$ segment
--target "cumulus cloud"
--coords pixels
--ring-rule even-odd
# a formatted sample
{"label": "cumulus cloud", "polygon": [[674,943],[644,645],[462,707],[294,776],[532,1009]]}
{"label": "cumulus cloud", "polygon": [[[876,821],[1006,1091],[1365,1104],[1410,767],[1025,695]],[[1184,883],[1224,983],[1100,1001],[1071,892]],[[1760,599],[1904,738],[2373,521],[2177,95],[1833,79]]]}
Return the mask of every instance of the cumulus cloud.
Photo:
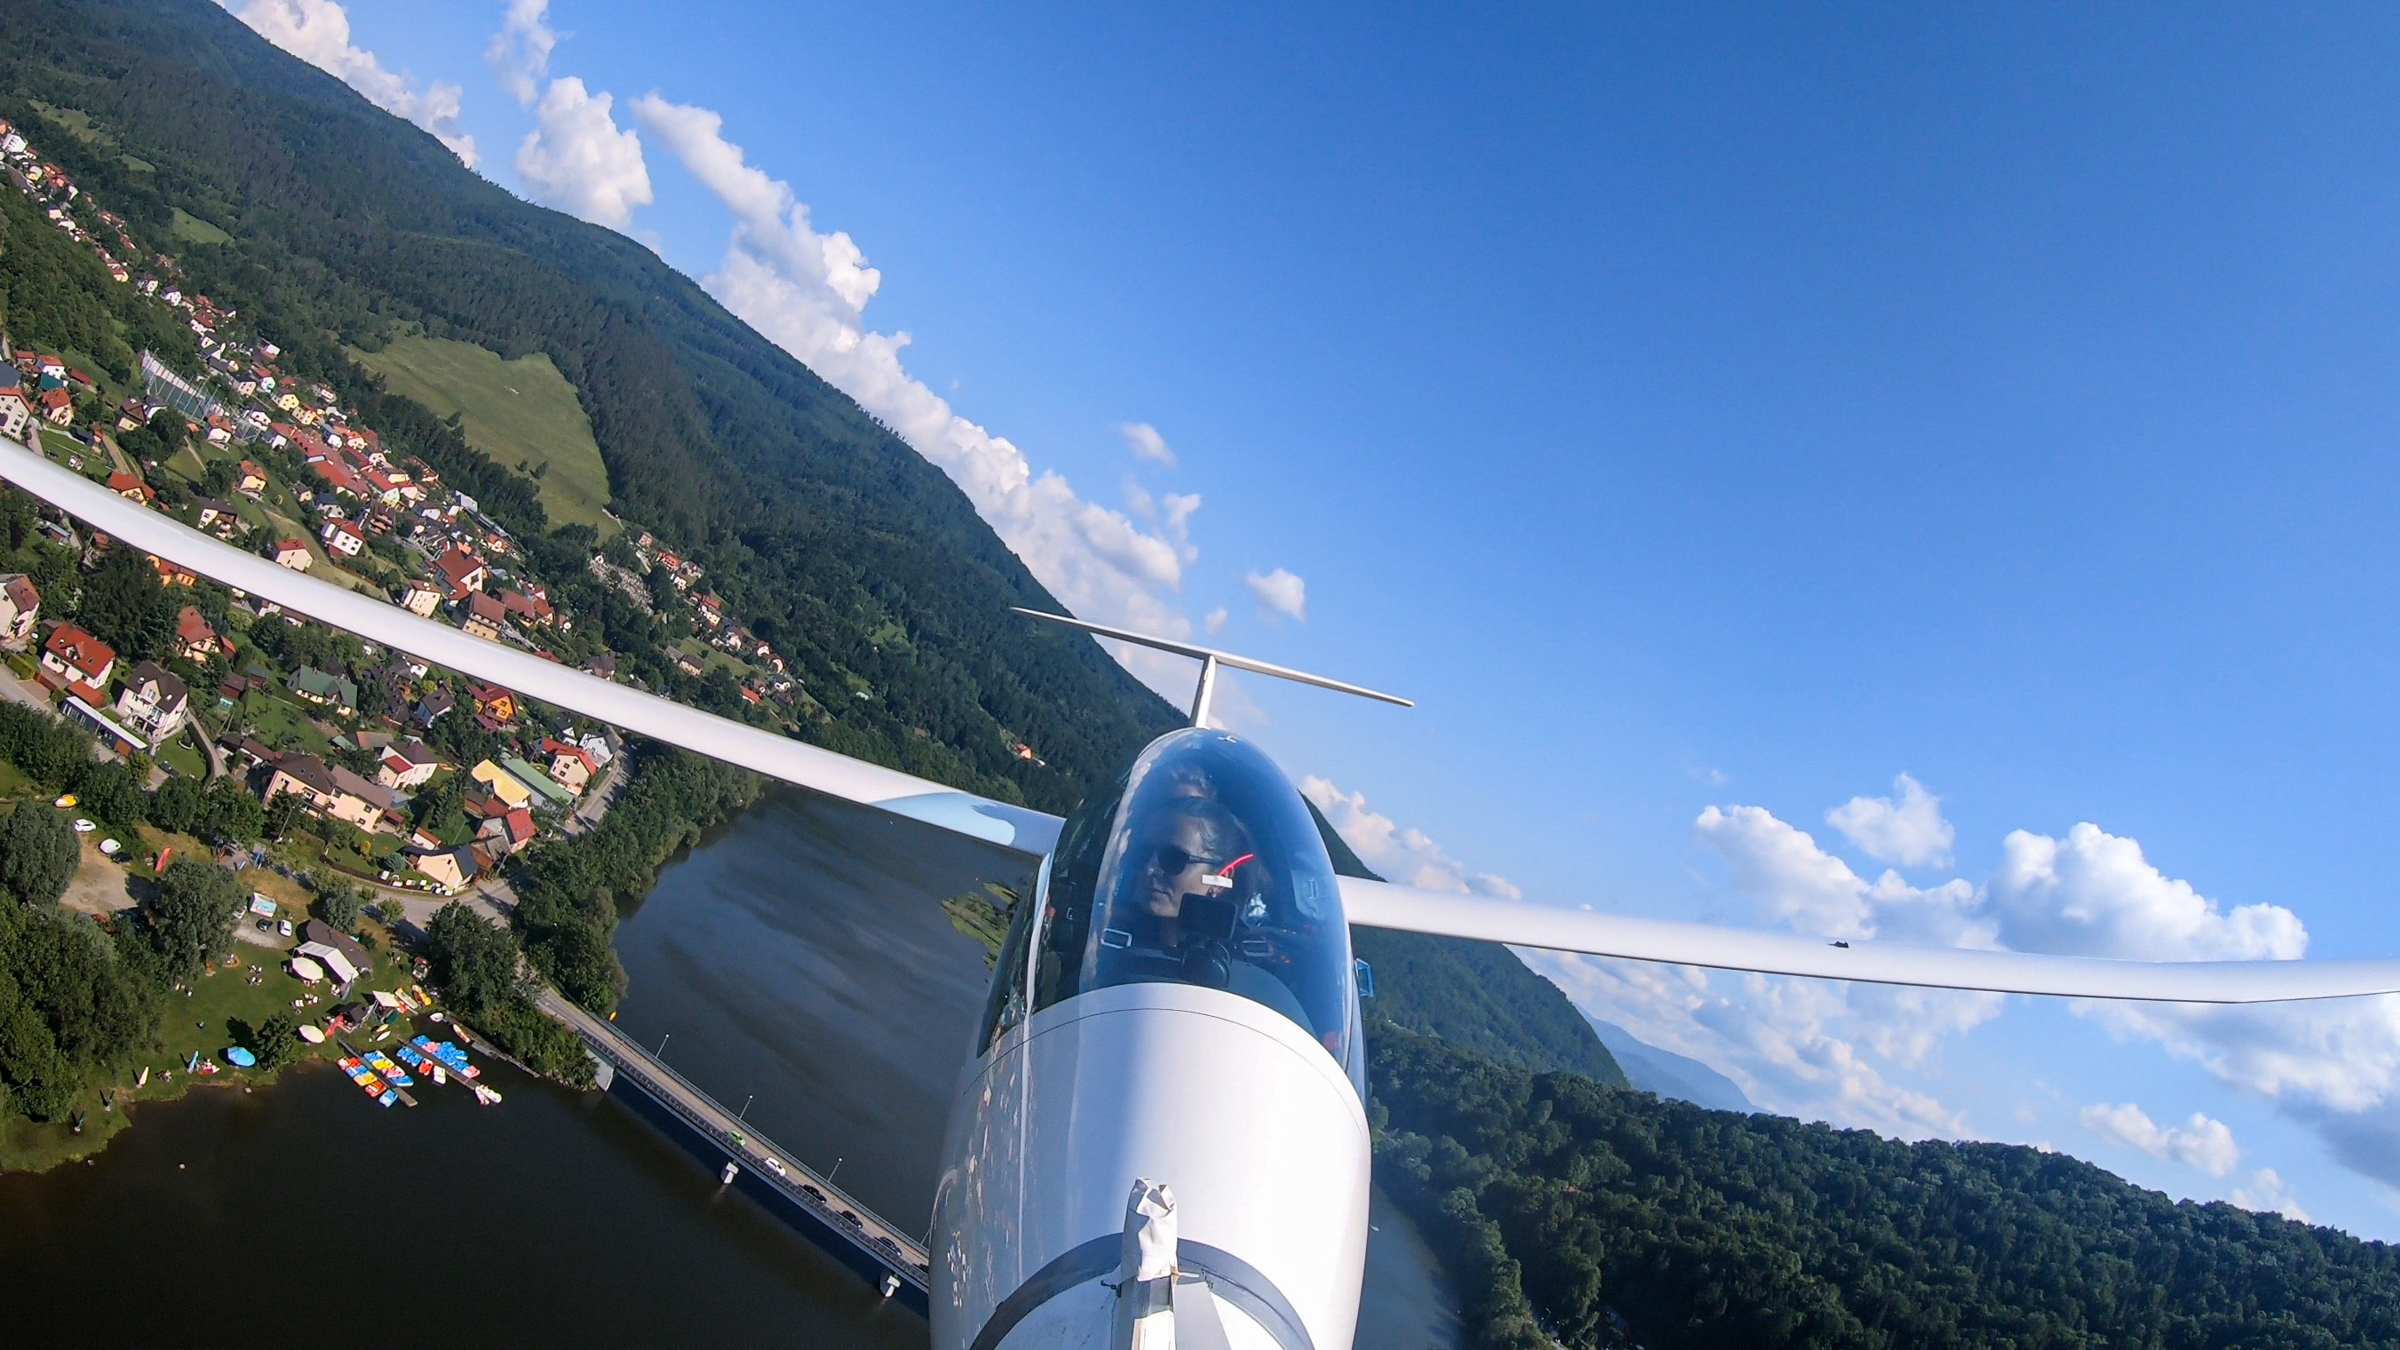
{"label": "cumulus cloud", "polygon": [[2083,1126],[2094,1133],[2163,1160],[2189,1166],[2212,1177],[2227,1177],[2239,1164],[2241,1152],[2228,1125],[2196,1111],[2182,1127],[2161,1128],[2135,1103],[2113,1105],[2102,1103],[2085,1107],[2077,1117]]}
{"label": "cumulus cloud", "polygon": [[409,76],[384,69],[375,55],[352,44],[348,13],[337,0],[245,0],[227,6],[241,21],[279,48],[337,77],[379,107],[412,122],[436,137],[470,168],[478,162],[473,138],[458,129],[461,91],[456,85],[435,82],[418,91]]}
{"label": "cumulus cloud", "polygon": [[2308,937],[2298,916],[2287,908],[2261,903],[2227,910],[2183,881],[2166,877],[2147,861],[2137,841],[2107,834],[2092,823],[2080,823],[2062,841],[2018,829],[2004,839],[2002,863],[1986,887],[2003,943],[2021,950],[2149,960],[2296,959],[2304,953]]}
{"label": "cumulus cloud", "polygon": [[1211,636],[1219,634],[1227,624],[1229,617],[1228,610],[1223,606],[1216,606],[1205,616],[1204,625],[1206,633]]}
{"label": "cumulus cloud", "polygon": [[520,144],[512,166],[531,199],[620,232],[630,227],[633,210],[654,200],[639,134],[613,122],[613,95],[589,90],[578,76],[561,77],[541,86],[560,36],[548,26],[547,0],[510,0],[501,25],[486,48],[486,60],[501,83],[535,117],[535,127]]}
{"label": "cumulus cloud", "polygon": [[1345,793],[1329,780],[1314,775],[1302,778],[1298,789],[1323,812],[1338,833],[1370,868],[1393,883],[1461,894],[1479,894],[1512,900],[1522,898],[1522,891],[1504,878],[1489,874],[1473,874],[1420,830],[1400,827],[1390,816],[1369,810],[1364,793]]}
{"label": "cumulus cloud", "polygon": [[1177,467],[1177,457],[1159,432],[1149,423],[1123,423],[1117,429],[1136,459],[1170,468]]}
{"label": "cumulus cloud", "polygon": [[2232,1203],[2245,1209],[2276,1213],[2286,1218],[2305,1223],[2310,1221],[2309,1216],[2289,1193],[2279,1175],[2273,1168],[2258,1170],[2247,1185],[2235,1188],[2231,1197]]}
{"label": "cumulus cloud", "polygon": [[[709,109],[671,103],[653,93],[629,104],[636,122],[653,143],[666,146],[733,216],[732,238],[721,266],[701,282],[727,308],[865,407],[951,478],[995,531],[1053,593],[1077,614],[1170,637],[1189,637],[1193,625],[1172,603],[1194,553],[1186,532],[1198,498],[1161,499],[1159,524],[1147,529],[1129,514],[1085,500],[1056,472],[1037,473],[1017,445],[962,416],[902,365],[908,334],[870,331],[862,313],[883,280],[848,233],[820,233],[790,186],[748,163],[742,148],[724,138],[722,118]],[[1155,666],[1128,660],[1135,672],[1163,690],[1189,688],[1188,664],[1170,659]]]}
{"label": "cumulus cloud", "polygon": [[547,22],[547,0],[509,0],[502,27],[487,45],[486,60],[502,84],[521,105],[531,106],[536,99],[538,81],[547,71],[548,61],[559,39]]}
{"label": "cumulus cloud", "polygon": [[536,106],[537,128],[522,141],[513,166],[534,199],[593,223],[621,231],[629,226],[634,209],[652,202],[652,188],[638,134],[613,123],[611,94],[588,92],[581,78],[569,76],[552,81]]}
{"label": "cumulus cloud", "polygon": [[1858,796],[1826,813],[1826,820],[1863,852],[1879,861],[1913,867],[1931,865],[1948,867],[1955,828],[1941,816],[1938,797],[1930,793],[1905,772],[1894,780],[1898,798]]}
{"label": "cumulus cloud", "polygon": [[1269,618],[1286,617],[1305,622],[1306,588],[1303,579],[1280,566],[1269,573],[1250,572],[1245,578],[1245,584],[1258,599],[1263,615]]}

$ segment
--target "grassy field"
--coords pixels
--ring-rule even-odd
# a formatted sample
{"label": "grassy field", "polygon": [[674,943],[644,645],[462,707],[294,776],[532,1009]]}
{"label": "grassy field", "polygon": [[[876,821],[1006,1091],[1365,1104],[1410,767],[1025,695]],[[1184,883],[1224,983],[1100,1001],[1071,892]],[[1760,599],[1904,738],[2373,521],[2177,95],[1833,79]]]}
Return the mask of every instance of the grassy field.
{"label": "grassy field", "polygon": [[506,361],[487,349],[457,341],[404,337],[392,340],[380,353],[351,349],[352,358],[384,377],[389,387],[445,417],[463,413],[466,440],[499,463],[538,477],[538,496],[554,523],[586,523],[612,534],[614,525],[601,513],[610,496],[605,468],[588,420],[573,389],[544,353]]}
{"label": "grassy field", "polygon": [[175,237],[194,244],[209,245],[231,242],[231,236],[217,226],[188,214],[179,207],[174,207],[171,232]]}
{"label": "grassy field", "polygon": [[[320,1002],[294,1010],[292,1002],[313,992],[284,969],[285,952],[238,940],[229,944],[236,966],[216,963],[183,994],[169,995],[159,1043],[122,1070],[94,1083],[75,1104],[85,1117],[81,1134],[65,1123],[38,1125],[16,1115],[0,1122],[0,1170],[39,1170],[96,1153],[127,1123],[126,1104],[175,1097],[194,1086],[252,1088],[273,1080],[275,1074],[232,1068],[222,1051],[241,1040],[231,1023],[254,1029],[281,1011],[321,1026],[331,1008],[323,983],[313,989]],[[376,959],[376,968],[358,983],[354,998],[366,998],[366,990],[406,988],[410,983],[407,961],[393,952],[389,932],[372,922],[364,925]],[[238,875],[244,891],[258,890],[288,906],[282,915],[299,922],[307,912],[295,904],[305,893],[273,872],[253,868]],[[391,1036],[350,1035],[354,1045],[388,1047],[413,1033],[415,1022],[403,1017]],[[330,1061],[342,1053],[330,1040],[322,1046],[307,1047],[295,1063]],[[192,1075],[185,1068],[195,1052],[218,1067],[216,1075]],[[134,1087],[140,1069],[151,1070],[147,1084]],[[421,1079],[413,1091],[420,1095],[436,1089]],[[248,983],[254,970],[264,976],[258,985]],[[449,1034],[442,1027],[427,1026],[437,1037]]]}

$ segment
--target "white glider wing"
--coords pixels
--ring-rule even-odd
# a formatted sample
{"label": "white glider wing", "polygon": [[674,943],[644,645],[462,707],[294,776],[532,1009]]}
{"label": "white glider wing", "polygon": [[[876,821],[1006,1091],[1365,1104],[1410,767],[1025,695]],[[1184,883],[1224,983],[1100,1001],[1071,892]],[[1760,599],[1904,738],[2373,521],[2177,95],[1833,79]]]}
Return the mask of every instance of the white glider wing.
{"label": "white glider wing", "polygon": [[1799,935],[1647,919],[1430,891],[1345,876],[1340,882],[1348,918],[1354,924],[1569,952],[1732,970],[1902,985],[2087,998],[2225,1004],[2323,999],[2400,992],[2400,959],[2194,962],[2148,962],[1852,941],[1847,947]]}
{"label": "white glider wing", "polygon": [[0,477],[119,540],[200,574],[372,641],[612,725],[735,764],[777,779],[1037,855],[1048,852],[1061,826],[1060,818],[972,795],[647,694],[418,616],[383,599],[302,574],[212,539],[117,494],[15,442],[0,438]]}

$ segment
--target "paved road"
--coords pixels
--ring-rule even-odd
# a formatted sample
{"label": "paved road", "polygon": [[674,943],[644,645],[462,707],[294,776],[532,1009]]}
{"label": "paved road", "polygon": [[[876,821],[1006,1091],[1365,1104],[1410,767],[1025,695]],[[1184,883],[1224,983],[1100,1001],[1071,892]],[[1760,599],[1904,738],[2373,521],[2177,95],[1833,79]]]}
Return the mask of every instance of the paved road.
{"label": "paved road", "polygon": [[785,1153],[617,1029],[546,987],[537,1001],[542,1011],[572,1028],[619,1073],[633,1075],[650,1094],[687,1119],[696,1122],[741,1161],[744,1169],[816,1214],[902,1278],[925,1289],[927,1257],[924,1247],[915,1239]]}

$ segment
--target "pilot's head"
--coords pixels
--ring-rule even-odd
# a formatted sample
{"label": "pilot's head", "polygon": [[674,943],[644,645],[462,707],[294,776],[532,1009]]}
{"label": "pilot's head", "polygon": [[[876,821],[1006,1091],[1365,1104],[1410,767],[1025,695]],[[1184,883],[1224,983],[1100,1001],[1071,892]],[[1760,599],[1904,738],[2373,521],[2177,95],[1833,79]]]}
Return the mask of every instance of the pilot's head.
{"label": "pilot's head", "polygon": [[1223,868],[1250,852],[1243,827],[1221,804],[1203,797],[1179,795],[1156,811],[1139,838],[1144,868],[1139,896],[1146,912],[1158,920],[1178,919],[1186,894],[1210,895],[1231,888]]}

